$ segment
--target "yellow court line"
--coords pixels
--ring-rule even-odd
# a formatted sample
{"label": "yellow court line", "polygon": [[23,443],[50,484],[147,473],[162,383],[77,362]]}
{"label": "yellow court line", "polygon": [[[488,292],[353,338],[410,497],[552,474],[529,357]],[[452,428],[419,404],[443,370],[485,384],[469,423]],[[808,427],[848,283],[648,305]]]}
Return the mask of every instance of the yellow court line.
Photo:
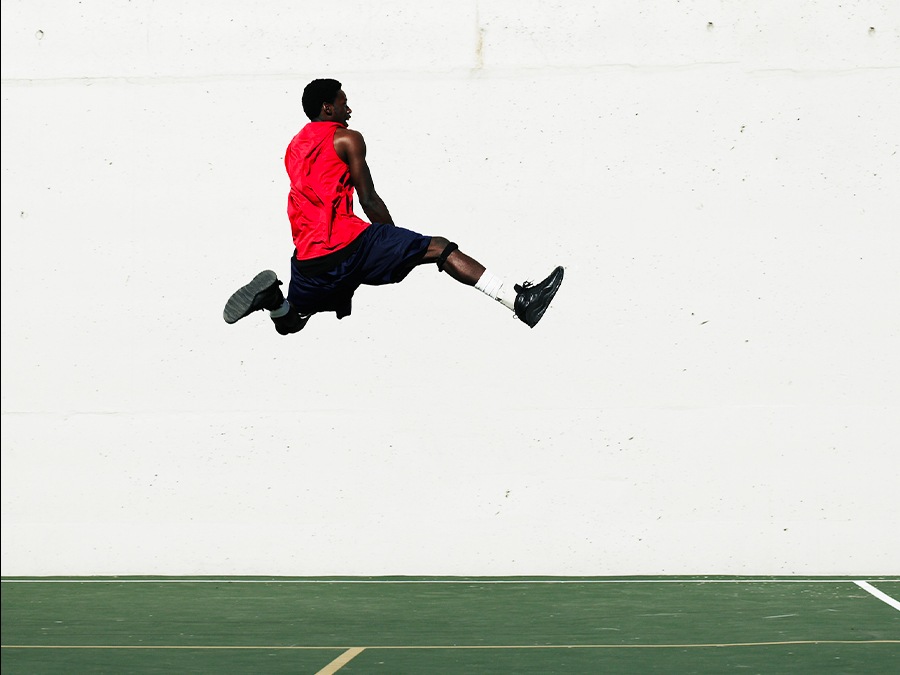
{"label": "yellow court line", "polygon": [[364,648],[360,648],[350,648],[320,670],[315,675],[332,675],[345,665],[364,650]]}
{"label": "yellow court line", "polygon": [[900,644],[900,639],[881,639],[879,640],[806,640],[727,643],[649,644],[559,644],[537,645],[369,645],[365,647],[327,646],[271,646],[181,645],[2,645],[2,649],[42,649],[153,650],[337,650],[346,650],[339,659],[356,650],[347,660],[354,657],[364,650],[479,650],[552,649],[652,649],[727,648],[769,646],[818,645],[853,645]]}
{"label": "yellow court line", "polygon": [[679,649],[696,648],[719,648],[765,646],[804,645],[864,644],[900,644],[900,640],[798,640],[791,641],[748,642],[740,643],[702,643],[680,644],[610,644],[536,645],[471,645],[399,646],[388,646],[366,647],[370,649],[511,649],[658,649],[675,648]]}

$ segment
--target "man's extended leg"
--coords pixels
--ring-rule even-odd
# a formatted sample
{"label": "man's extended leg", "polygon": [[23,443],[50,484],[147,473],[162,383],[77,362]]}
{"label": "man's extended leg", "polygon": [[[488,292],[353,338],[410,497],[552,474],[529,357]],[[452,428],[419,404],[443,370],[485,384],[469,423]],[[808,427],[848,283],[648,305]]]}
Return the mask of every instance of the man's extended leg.
{"label": "man's extended leg", "polygon": [[446,271],[451,277],[464,284],[472,286],[488,295],[515,312],[517,317],[532,328],[540,321],[562,282],[564,271],[562,267],[555,268],[551,274],[538,284],[525,283],[511,286],[489,271],[480,263],[458,249],[457,245],[443,237],[433,237],[420,264],[436,262],[440,271]]}

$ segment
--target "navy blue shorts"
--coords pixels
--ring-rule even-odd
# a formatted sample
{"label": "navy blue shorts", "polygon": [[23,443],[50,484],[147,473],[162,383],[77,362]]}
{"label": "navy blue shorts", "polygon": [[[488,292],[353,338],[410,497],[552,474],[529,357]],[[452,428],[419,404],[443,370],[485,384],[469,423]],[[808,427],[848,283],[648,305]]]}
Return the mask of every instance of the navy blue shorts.
{"label": "navy blue shorts", "polygon": [[291,305],[302,315],[334,311],[339,319],[350,315],[352,296],[360,285],[381,285],[401,282],[416,265],[420,263],[431,241],[431,237],[389,224],[373,223],[363,231],[351,245],[353,252],[345,259],[326,270],[304,271],[293,256],[291,278],[287,298]]}

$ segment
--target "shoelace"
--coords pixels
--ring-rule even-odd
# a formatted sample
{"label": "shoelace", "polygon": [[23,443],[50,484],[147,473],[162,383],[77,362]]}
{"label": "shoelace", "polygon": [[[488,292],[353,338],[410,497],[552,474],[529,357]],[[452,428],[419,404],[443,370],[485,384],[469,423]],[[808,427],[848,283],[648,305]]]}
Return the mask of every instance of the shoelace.
{"label": "shoelace", "polygon": [[514,289],[517,293],[521,293],[525,290],[535,285],[530,281],[525,281],[520,285],[518,284],[514,284]]}

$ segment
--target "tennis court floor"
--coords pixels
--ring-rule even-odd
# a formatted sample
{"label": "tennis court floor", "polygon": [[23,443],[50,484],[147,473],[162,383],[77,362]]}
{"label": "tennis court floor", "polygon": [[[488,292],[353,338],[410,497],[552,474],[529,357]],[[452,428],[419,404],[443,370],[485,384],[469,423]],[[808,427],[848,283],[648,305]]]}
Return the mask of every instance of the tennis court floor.
{"label": "tennis court floor", "polygon": [[2,579],[2,673],[21,673],[441,673],[900,673],[900,578],[590,578],[44,578],[7,578]]}

